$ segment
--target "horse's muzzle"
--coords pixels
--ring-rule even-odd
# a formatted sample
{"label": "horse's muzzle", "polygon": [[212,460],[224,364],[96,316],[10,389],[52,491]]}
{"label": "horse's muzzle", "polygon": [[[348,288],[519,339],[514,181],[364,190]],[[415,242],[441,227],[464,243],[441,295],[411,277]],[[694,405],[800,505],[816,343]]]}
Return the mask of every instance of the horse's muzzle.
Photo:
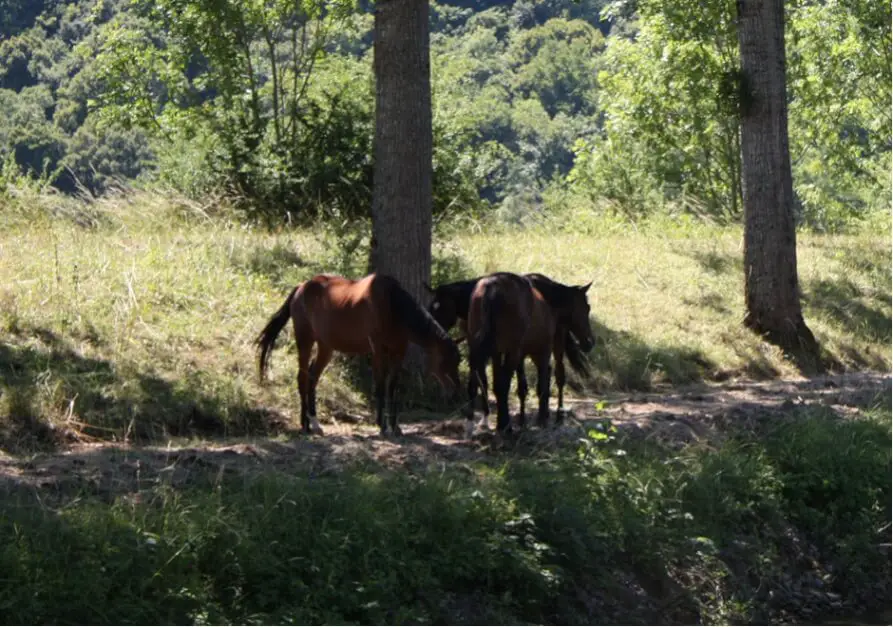
{"label": "horse's muzzle", "polygon": [[582,351],[587,353],[591,351],[594,347],[594,339],[590,337],[579,338],[571,331],[571,336],[577,343],[579,347]]}

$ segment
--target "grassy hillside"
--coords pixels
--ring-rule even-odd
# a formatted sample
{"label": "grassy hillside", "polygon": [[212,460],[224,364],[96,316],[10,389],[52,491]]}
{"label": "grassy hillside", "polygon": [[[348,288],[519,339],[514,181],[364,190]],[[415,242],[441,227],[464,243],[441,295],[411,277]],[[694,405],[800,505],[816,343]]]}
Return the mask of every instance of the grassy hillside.
{"label": "grassy hillside", "polygon": [[[11,620],[27,623],[357,624],[832,623],[890,621],[890,390],[837,391],[832,406],[795,399],[773,409],[733,407],[700,438],[680,442],[618,429],[602,415],[568,440],[541,438],[512,450],[495,450],[476,442],[414,434],[392,443],[353,430],[315,439],[268,437],[296,427],[295,356],[290,336],[274,356],[272,384],[257,384],[251,341],[294,284],[320,270],[358,274],[363,255],[329,230],[261,231],[207,213],[200,207],[145,195],[84,206],[51,202],[57,217],[49,221],[37,198],[3,207],[0,241],[0,530],[0,607]],[[578,393],[595,394],[704,379],[792,374],[793,366],[741,329],[740,232],[666,220],[632,225],[591,219],[573,222],[574,235],[557,225],[515,232],[442,234],[437,241],[436,279],[458,278],[498,269],[539,270],[567,282],[594,281],[591,296],[599,344],[593,354],[594,381],[579,384]],[[890,237],[885,230],[844,237],[800,236],[800,257],[807,319],[839,368],[890,369]],[[319,396],[324,414],[368,412],[363,368],[339,358],[324,377]],[[73,451],[37,452],[73,440],[88,444]],[[219,435],[250,436],[222,447],[210,444]],[[153,442],[149,449],[108,444],[120,440]],[[427,405],[414,413],[444,417]]]}
{"label": "grassy hillside", "polygon": [[[3,377],[2,417],[29,417],[26,424],[6,425],[9,440],[37,425],[61,425],[93,437],[143,440],[185,435],[255,434],[281,430],[294,424],[296,359],[290,328],[273,357],[272,383],[262,388],[257,381],[252,340],[294,285],[320,271],[360,274],[365,260],[360,246],[352,250],[327,230],[259,230],[151,195],[70,209],[69,218],[50,220],[8,209],[0,246],[0,373]],[[663,383],[794,374],[794,365],[741,327],[742,305],[741,231],[663,219],[636,225],[593,219],[574,223],[575,234],[544,227],[514,231],[443,234],[436,239],[435,281],[464,278],[495,270],[540,271],[568,283],[594,282],[590,292],[597,343],[592,355],[593,380],[575,383],[577,391],[598,394],[617,389],[643,390]],[[889,370],[891,363],[890,237],[888,231],[844,236],[801,235],[798,244],[806,319],[838,368]],[[320,400],[327,414],[337,410],[365,413],[368,388],[359,369],[338,357],[321,382]]]}

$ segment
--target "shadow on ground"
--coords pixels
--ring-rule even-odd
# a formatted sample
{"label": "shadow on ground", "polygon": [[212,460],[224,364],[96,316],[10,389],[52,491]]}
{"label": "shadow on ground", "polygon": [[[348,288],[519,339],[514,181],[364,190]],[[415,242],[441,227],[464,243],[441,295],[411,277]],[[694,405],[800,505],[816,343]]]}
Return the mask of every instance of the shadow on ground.
{"label": "shadow on ground", "polygon": [[[387,622],[373,601],[391,593],[386,578],[414,577],[429,571],[405,572],[406,564],[435,559],[436,579],[444,588],[431,623],[515,623],[521,616],[542,624],[689,624],[722,622],[724,617],[755,624],[827,623],[857,616],[859,623],[889,621],[889,568],[883,573],[884,555],[858,562],[869,570],[852,573],[838,558],[847,554],[819,540],[842,537],[825,531],[813,538],[813,526],[829,521],[844,526],[849,538],[862,523],[843,516],[814,519],[798,498],[821,498],[862,512],[861,499],[872,498],[874,475],[854,486],[809,473],[817,451],[831,451],[829,469],[842,461],[864,464],[873,474],[883,470],[890,425],[870,420],[852,421],[848,408],[882,405],[890,400],[890,377],[862,375],[762,385],[694,386],[667,396],[638,394],[587,414],[581,410],[561,429],[531,430],[501,445],[487,434],[465,441],[461,421],[407,424],[407,436],[399,440],[377,437],[369,429],[333,427],[324,437],[264,438],[224,446],[160,447],[85,446],[66,454],[0,459],[0,487],[13,514],[23,516],[22,502],[33,500],[32,509],[74,524],[82,520],[99,549],[127,556],[128,578],[136,567],[149,583],[185,585],[168,566],[193,543],[203,551],[183,564],[186,574],[200,568],[204,603],[216,603],[217,622],[244,622],[243,612],[272,612],[297,586],[315,586],[314,547],[324,545],[333,564],[324,584],[337,587],[333,608],[352,611],[355,622]],[[158,564],[140,552],[145,541],[129,532],[153,528],[145,512],[120,529],[103,530],[97,512],[79,519],[71,514],[90,501],[128,504],[122,512],[162,509],[172,522],[159,527],[165,534],[195,506],[188,543],[178,542]],[[607,420],[617,426],[622,457],[610,447],[589,466],[578,458],[582,436]],[[689,450],[686,464],[673,466],[688,435],[665,429],[671,422],[695,424],[707,446]],[[10,550],[26,563],[33,558],[21,540],[33,533],[38,546],[49,546],[36,526],[22,525]],[[464,579],[454,573],[491,568],[489,546],[496,550],[499,579]],[[826,445],[849,437],[849,448],[871,441],[872,453],[858,459]],[[357,585],[366,585],[364,570],[384,578],[371,584],[369,597],[355,598]],[[64,606],[83,621],[94,616],[89,604]],[[417,609],[413,593],[382,605]],[[512,516],[499,526],[487,522],[509,502]],[[724,448],[721,441],[745,434],[748,446]],[[171,606],[153,598],[139,610],[152,612]],[[796,437],[761,436],[788,425]],[[672,521],[679,506],[695,513],[690,520]],[[356,548],[347,539],[372,526]],[[227,590],[232,581],[239,583],[238,604]],[[510,615],[489,615],[498,600]],[[486,465],[494,482],[476,483]],[[682,475],[654,474],[656,468],[672,468]],[[284,529],[305,539],[287,541]],[[457,539],[480,538],[468,548]],[[125,610],[110,602],[103,611]],[[326,530],[312,527],[322,519]]]}
{"label": "shadow on ground", "polygon": [[734,372],[723,370],[700,350],[679,346],[666,345],[656,346],[648,343],[634,332],[612,329],[593,317],[589,320],[597,343],[587,358],[592,375],[588,379],[568,369],[569,387],[576,392],[592,394],[615,390],[648,390],[660,384],[680,385],[708,381],[723,381],[741,375],[757,380],[778,376],[779,372],[765,355],[748,347],[732,344],[744,364]]}
{"label": "shadow on ground", "polygon": [[68,483],[90,487],[90,492],[110,498],[165,480],[178,486],[190,484],[199,475],[240,474],[273,470],[296,476],[337,475],[346,470],[392,470],[418,472],[448,464],[486,463],[498,465],[509,460],[577,448],[579,438],[609,421],[622,435],[658,439],[674,448],[700,440],[716,444],[734,432],[752,433],[809,409],[827,410],[841,420],[849,420],[863,410],[888,407],[893,400],[890,374],[855,373],[840,375],[826,375],[806,380],[686,385],[663,392],[616,393],[595,399],[568,399],[568,415],[560,427],[531,428],[504,440],[491,431],[477,431],[473,439],[466,439],[464,417],[437,420],[408,418],[400,424],[405,434],[402,438],[381,437],[374,425],[355,417],[323,419],[324,436],[308,436],[293,430],[274,437],[261,433],[193,446],[128,445],[108,443],[79,444],[65,454],[50,453],[0,458],[0,473],[8,485],[17,484],[70,491]]}
{"label": "shadow on ground", "polygon": [[[154,441],[174,436],[194,436],[211,437],[279,433],[289,428],[278,413],[254,405],[246,399],[220,398],[198,391],[192,382],[174,382],[149,372],[133,372],[111,361],[82,355],[52,331],[38,328],[20,331],[17,344],[0,342],[0,447],[9,450],[60,446],[79,438],[76,434],[104,440]],[[49,424],[39,417],[48,413],[59,413],[59,420]],[[41,412],[40,403],[50,405]]]}
{"label": "shadow on ground", "polygon": [[[806,286],[804,300],[810,306],[826,314],[840,325],[850,330],[854,336],[866,342],[890,344],[893,321],[890,314],[891,295],[889,290],[879,290],[872,294],[866,294],[861,290],[848,278],[841,277],[834,280],[824,279],[811,282]],[[866,367],[876,364],[865,363]]]}

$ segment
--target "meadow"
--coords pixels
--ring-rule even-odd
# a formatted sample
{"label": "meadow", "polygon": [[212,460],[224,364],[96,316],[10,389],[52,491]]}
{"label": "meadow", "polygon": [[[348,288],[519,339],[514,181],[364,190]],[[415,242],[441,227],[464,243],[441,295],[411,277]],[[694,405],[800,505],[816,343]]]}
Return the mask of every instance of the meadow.
{"label": "meadow", "polygon": [[[296,358],[290,328],[273,357],[271,386],[257,384],[254,338],[294,285],[320,271],[362,276],[366,259],[361,245],[344,245],[350,236],[327,228],[266,230],[227,219],[201,216],[200,209],[148,194],[140,198],[99,203],[68,218],[11,220],[2,238],[0,320],[5,337],[3,360],[9,399],[28,404],[27,413],[50,425],[65,420],[88,435],[105,439],[153,440],[174,436],[259,434],[275,425],[290,424],[295,411]],[[796,365],[743,328],[741,229],[664,218],[632,225],[618,220],[571,218],[564,229],[549,225],[519,229],[467,226],[445,231],[435,238],[434,283],[462,279],[497,270],[542,272],[566,283],[594,282],[590,294],[597,345],[591,356],[594,378],[577,389],[591,395],[612,390],[646,390],[660,384],[796,375]],[[798,249],[805,315],[834,368],[888,371],[891,365],[891,268],[889,227],[885,231],[829,236],[801,233]],[[320,401],[330,410],[365,411],[368,391],[339,357],[321,382]]]}
{"label": "meadow", "polygon": [[[600,412],[570,440],[509,451],[470,443],[464,455],[436,455],[432,462],[412,465],[364,458],[335,465],[315,462],[340,455],[337,443],[372,449],[375,438],[343,421],[369,419],[369,384],[362,365],[337,357],[319,385],[323,427],[342,416],[340,430],[301,449],[297,433],[296,362],[291,332],[279,343],[269,384],[258,384],[253,339],[294,285],[320,271],[360,275],[365,264],[363,233],[324,227],[261,228],[210,207],[143,193],[84,204],[35,199],[3,206],[0,245],[0,444],[4,452],[0,607],[8,619],[22,622],[183,623],[576,623],[890,621],[890,381],[840,408],[792,401],[764,411],[766,420],[727,422],[708,441],[666,442],[626,434]],[[499,270],[540,271],[567,283],[593,282],[590,294],[596,340],[590,381],[574,380],[569,396],[597,408],[619,394],[662,393],[689,384],[798,378],[798,366],[742,328],[741,228],[660,215],[637,222],[580,215],[514,228],[470,222],[437,227],[434,283]],[[846,235],[798,234],[798,255],[805,316],[824,349],[830,370],[890,372],[891,364],[890,224],[882,221]],[[418,397],[403,420],[431,426],[458,420],[457,409]],[[279,445],[285,453],[233,471],[220,447],[235,443],[269,451]],[[91,468],[99,456],[107,463],[107,476],[53,475],[47,459]],[[140,466],[141,451],[166,449],[170,468]],[[393,450],[432,445],[418,435]],[[210,451],[207,457],[184,457],[186,448]]]}

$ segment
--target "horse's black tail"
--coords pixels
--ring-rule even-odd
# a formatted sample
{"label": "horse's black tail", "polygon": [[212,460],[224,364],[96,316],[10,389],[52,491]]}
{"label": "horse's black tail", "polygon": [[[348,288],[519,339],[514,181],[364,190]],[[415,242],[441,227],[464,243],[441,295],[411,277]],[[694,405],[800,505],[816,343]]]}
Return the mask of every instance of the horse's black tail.
{"label": "horse's black tail", "polygon": [[573,370],[585,377],[589,377],[590,374],[589,363],[586,356],[581,349],[579,344],[569,331],[566,331],[565,344],[565,355]]}
{"label": "horse's black tail", "polygon": [[296,286],[288,296],[280,309],[275,313],[255,340],[255,343],[260,347],[260,351],[258,363],[258,370],[259,378],[262,382],[264,377],[274,345],[276,339],[283,328],[289,320],[291,302],[296,292],[300,286]]}
{"label": "horse's black tail", "polygon": [[476,343],[479,355],[485,360],[492,356],[495,346],[496,326],[496,322],[502,303],[502,296],[495,290],[488,290],[483,297],[481,305],[481,329],[477,332]]}

